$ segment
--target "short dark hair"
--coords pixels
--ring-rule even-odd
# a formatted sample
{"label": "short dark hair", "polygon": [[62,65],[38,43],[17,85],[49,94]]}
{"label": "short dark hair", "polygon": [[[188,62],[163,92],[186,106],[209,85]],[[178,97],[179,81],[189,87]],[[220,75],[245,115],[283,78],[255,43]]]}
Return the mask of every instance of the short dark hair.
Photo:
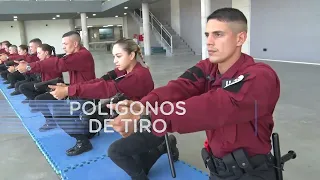
{"label": "short dark hair", "polygon": [[243,13],[239,10],[234,8],[227,7],[225,8],[218,9],[211,14],[207,17],[207,22],[210,20],[214,19],[219,21],[226,22],[235,22],[240,23],[245,25],[245,31],[247,31],[247,19]]}
{"label": "short dark hair", "polygon": [[41,45],[42,43],[42,42],[39,38],[35,38],[31,40],[30,39],[29,43],[36,43],[37,45]]}
{"label": "short dark hair", "polygon": [[21,48],[23,50],[28,51],[28,46],[26,45],[20,45],[19,48]]}
{"label": "short dark hair", "polygon": [[62,38],[71,36],[72,35],[76,35],[80,37],[80,34],[76,31],[70,31],[68,32],[64,34],[63,34]]}
{"label": "short dark hair", "polygon": [[15,45],[10,45],[10,47],[17,49],[17,46]]}
{"label": "short dark hair", "polygon": [[3,44],[9,48],[11,45],[11,43],[10,42],[6,40],[7,41],[3,41],[2,44]]}
{"label": "short dark hair", "polygon": [[79,33],[80,32],[74,31],[70,31],[68,32],[64,34],[63,34],[62,38],[69,37],[74,41],[78,42],[81,47],[81,37]]}

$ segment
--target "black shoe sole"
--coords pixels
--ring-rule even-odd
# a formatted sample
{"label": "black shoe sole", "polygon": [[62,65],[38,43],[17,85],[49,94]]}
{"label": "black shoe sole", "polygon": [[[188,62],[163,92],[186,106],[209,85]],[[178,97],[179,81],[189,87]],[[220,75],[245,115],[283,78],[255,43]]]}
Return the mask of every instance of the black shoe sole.
{"label": "black shoe sole", "polygon": [[92,150],[93,149],[92,145],[90,148],[86,148],[86,150],[80,152],[75,154],[71,154],[70,152],[66,152],[66,155],[69,156],[75,156],[80,155],[84,153]]}

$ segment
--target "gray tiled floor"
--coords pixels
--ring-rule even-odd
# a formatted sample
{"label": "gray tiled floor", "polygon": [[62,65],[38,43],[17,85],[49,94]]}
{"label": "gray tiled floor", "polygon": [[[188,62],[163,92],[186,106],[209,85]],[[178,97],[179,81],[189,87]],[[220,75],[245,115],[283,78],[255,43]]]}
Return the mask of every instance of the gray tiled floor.
{"label": "gray tiled floor", "polygon": [[[280,134],[282,154],[293,148],[298,154],[298,158],[286,164],[284,174],[286,180],[319,179],[316,175],[319,165],[320,156],[317,152],[320,142],[319,138],[320,132],[318,129],[320,124],[319,117],[320,114],[319,109],[320,97],[318,93],[320,89],[320,82],[316,79],[320,66],[304,65],[273,62],[265,62],[269,64],[277,71],[281,81],[281,97],[276,109],[275,115],[276,131]],[[0,143],[1,141],[0,156],[0,179],[22,179],[58,179],[29,136],[24,134],[20,135],[0,135]],[[174,57],[170,58],[160,55],[147,57],[146,61],[151,68],[152,74],[157,87],[164,85],[171,79],[175,79],[186,69],[194,65],[202,57],[196,56]],[[181,159],[205,171],[200,155],[200,148],[202,147],[205,136],[203,132],[183,135],[177,135],[181,154]],[[97,69],[96,73],[98,78],[113,67],[113,62],[112,55],[101,53],[94,53]]]}

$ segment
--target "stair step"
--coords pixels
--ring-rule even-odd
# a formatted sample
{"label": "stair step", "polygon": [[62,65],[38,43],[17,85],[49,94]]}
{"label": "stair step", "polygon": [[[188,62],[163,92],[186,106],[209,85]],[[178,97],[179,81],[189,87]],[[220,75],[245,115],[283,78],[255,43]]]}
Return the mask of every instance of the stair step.
{"label": "stair step", "polygon": [[194,53],[192,52],[182,52],[178,53],[172,53],[172,56],[176,56],[189,55],[194,55]]}
{"label": "stair step", "polygon": [[184,48],[178,49],[174,48],[173,51],[173,53],[177,53],[186,52],[191,52],[193,51],[189,48]]}

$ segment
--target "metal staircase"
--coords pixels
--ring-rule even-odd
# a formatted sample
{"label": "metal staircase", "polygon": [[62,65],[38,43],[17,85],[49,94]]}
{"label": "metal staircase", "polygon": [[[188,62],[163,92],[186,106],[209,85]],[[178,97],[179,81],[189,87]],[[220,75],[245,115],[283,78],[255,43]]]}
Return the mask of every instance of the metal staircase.
{"label": "metal staircase", "polygon": [[[149,22],[152,34],[156,37],[157,40],[166,51],[166,55],[168,56],[187,55],[194,55],[195,53],[183,39],[173,30],[171,26],[167,24],[162,24],[149,10],[150,21],[151,22]],[[141,9],[137,9],[130,13],[130,14],[137,23],[138,23],[141,27],[143,23],[142,16],[142,11]]]}

